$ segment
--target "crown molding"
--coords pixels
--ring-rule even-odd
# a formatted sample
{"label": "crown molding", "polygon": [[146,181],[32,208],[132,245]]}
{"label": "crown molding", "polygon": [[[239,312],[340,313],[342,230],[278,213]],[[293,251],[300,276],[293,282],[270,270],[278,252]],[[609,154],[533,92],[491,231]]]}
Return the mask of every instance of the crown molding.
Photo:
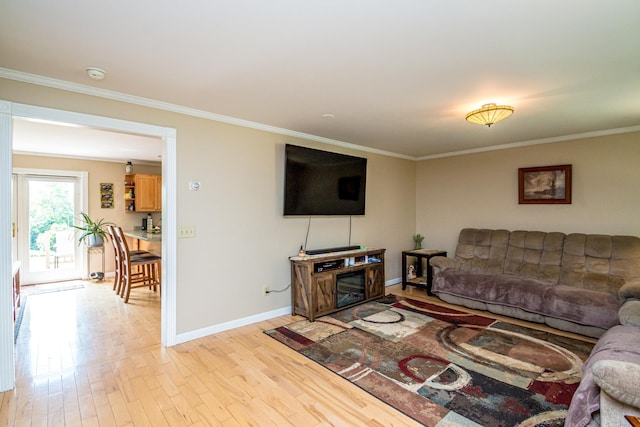
{"label": "crown molding", "polygon": [[432,155],[416,158],[417,161],[427,160],[471,154],[514,148],[551,143],[582,139],[636,132],[640,131],[640,125],[628,127],[590,132],[553,137],[503,144],[486,147]]}
{"label": "crown molding", "polygon": [[0,78],[18,81],[93,96],[166,111],[238,126],[322,143],[365,152],[410,160],[415,160],[414,157],[358,145],[328,138],[241,119],[165,102],[103,89],[42,76],[17,71],[0,67]]}
{"label": "crown molding", "polygon": [[420,161],[478,153],[514,148],[580,139],[634,132],[640,131],[640,126],[635,126],[554,137],[523,141],[486,147],[415,157],[368,147],[328,138],[223,115],[170,103],[108,90],[93,87],[38,75],[26,73],[0,67],[0,78],[18,81],[118,101],[214,121],[291,137],[298,138],[365,152],[414,161]]}

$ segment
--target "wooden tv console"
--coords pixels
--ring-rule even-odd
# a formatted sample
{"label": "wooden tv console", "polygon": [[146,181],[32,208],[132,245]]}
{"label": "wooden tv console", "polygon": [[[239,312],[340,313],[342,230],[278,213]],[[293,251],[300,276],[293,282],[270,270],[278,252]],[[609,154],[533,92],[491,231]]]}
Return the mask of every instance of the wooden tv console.
{"label": "wooden tv console", "polygon": [[[292,299],[292,313],[304,316],[313,321],[317,317],[384,296],[385,287],[384,258],[385,249],[362,249],[316,255],[296,256],[290,258],[291,267]],[[364,292],[360,294],[361,300],[344,303],[343,299],[339,300],[338,284],[338,278],[352,275],[361,278],[363,274],[358,272],[363,272],[364,278]]]}

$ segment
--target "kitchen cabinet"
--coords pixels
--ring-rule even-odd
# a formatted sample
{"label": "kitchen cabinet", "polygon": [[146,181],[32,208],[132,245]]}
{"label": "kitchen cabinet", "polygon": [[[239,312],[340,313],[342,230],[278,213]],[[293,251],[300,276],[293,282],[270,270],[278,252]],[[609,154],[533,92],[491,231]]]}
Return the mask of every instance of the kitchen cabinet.
{"label": "kitchen cabinet", "polygon": [[160,175],[142,174],[129,174],[125,176],[125,208],[127,212],[160,212],[162,204],[161,193],[162,195],[162,179]]}

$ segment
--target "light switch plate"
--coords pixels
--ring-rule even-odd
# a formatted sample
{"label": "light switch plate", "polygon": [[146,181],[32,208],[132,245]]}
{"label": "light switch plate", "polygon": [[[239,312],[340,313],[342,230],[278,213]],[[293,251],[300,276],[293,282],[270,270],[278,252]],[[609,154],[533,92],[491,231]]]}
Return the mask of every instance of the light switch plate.
{"label": "light switch plate", "polygon": [[195,236],[195,227],[193,226],[179,226],[178,229],[178,238],[194,238]]}

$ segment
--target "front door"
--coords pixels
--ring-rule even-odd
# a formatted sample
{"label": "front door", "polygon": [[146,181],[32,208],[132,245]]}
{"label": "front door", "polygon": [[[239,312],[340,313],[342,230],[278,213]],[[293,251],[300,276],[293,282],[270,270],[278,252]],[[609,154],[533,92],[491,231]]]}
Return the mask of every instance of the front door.
{"label": "front door", "polygon": [[30,284],[79,279],[82,273],[80,251],[82,247],[78,245],[78,241],[73,226],[75,219],[79,217],[80,185],[80,178],[72,173],[65,175],[62,171],[55,174],[16,173],[17,190],[14,196],[14,204],[17,208],[17,241],[19,258],[22,262],[21,279],[23,284]]}

